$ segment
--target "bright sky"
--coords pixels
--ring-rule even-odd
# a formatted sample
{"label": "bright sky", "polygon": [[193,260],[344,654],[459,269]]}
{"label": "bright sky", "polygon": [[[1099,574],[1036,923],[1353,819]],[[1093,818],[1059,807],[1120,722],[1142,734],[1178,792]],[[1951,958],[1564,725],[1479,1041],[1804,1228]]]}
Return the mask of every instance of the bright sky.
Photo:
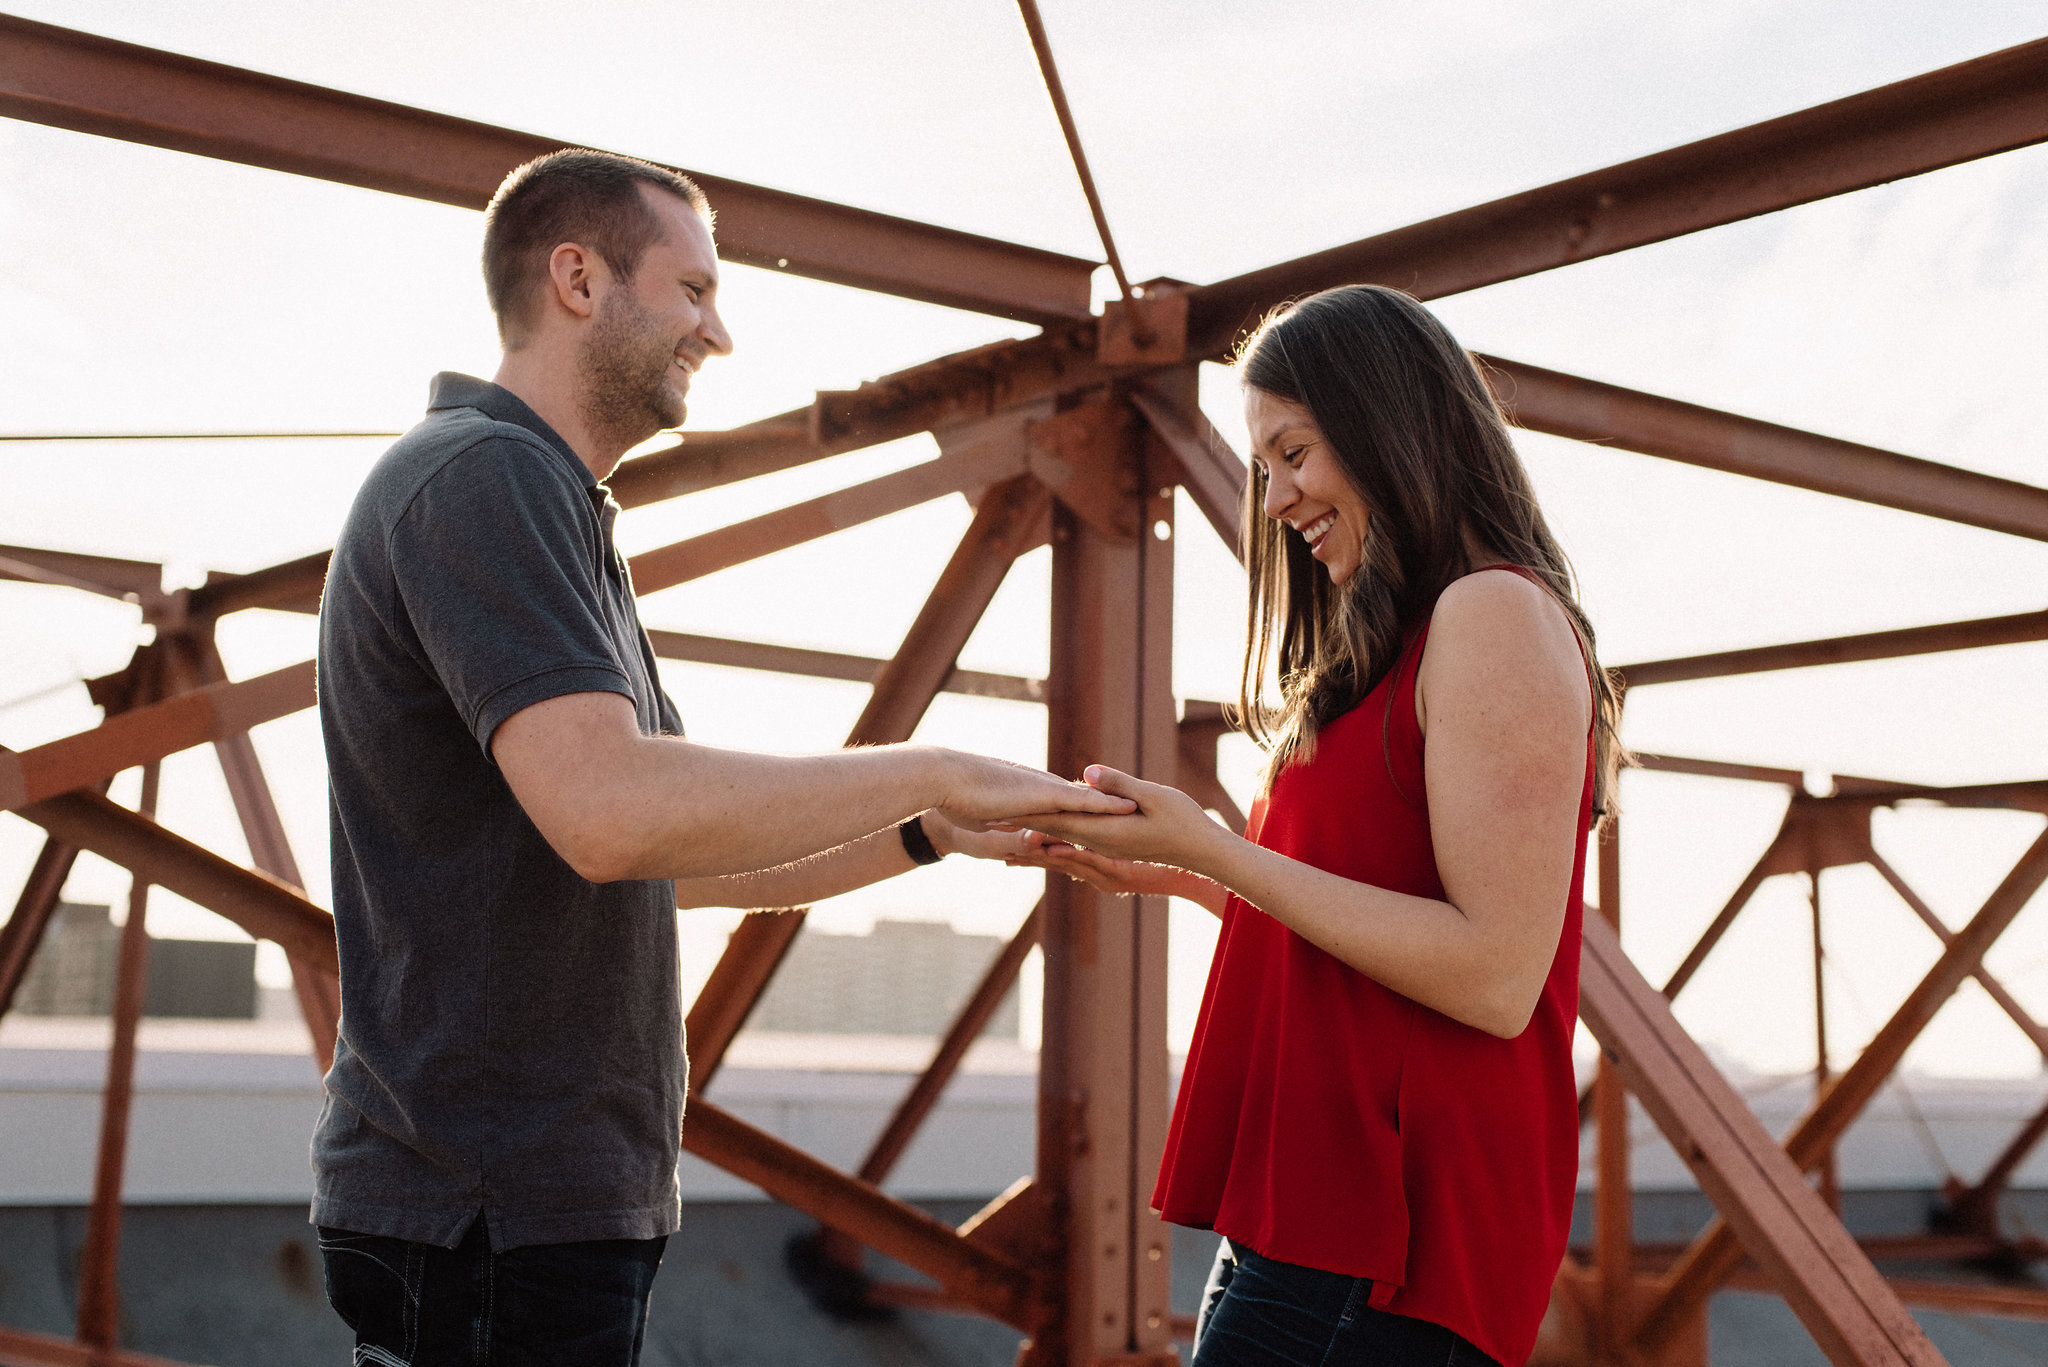
{"label": "bright sky", "polygon": [[[2041,36],[2036,3],[1729,0],[1709,7],[1577,0],[1201,6],[1044,0],[1045,20],[1131,274],[1207,281],[1838,97]],[[1085,256],[1099,253],[1020,22],[1007,0],[890,5],[613,3],[577,16],[531,2],[282,6],[246,0],[16,0],[35,19]],[[0,432],[404,428],[437,369],[491,373],[496,353],[475,263],[481,220],[471,212],[0,120]],[[1438,303],[1472,348],[2035,483],[2048,484],[2038,408],[2048,335],[2048,149],[2037,148]],[[1608,663],[2041,609],[2048,545],[1527,434],[1519,438],[1553,524],[1575,559]],[[1919,781],[1964,782],[2048,775],[2047,644],[1641,690],[1630,702],[1624,738],[1642,749]],[[164,560],[178,584],[327,547],[378,442],[0,446],[0,541]],[[876,654],[890,654],[969,516],[957,497],[647,598],[648,625]],[[724,308],[740,348],[699,377],[690,426],[717,429],[788,409],[827,389],[1023,330],[999,320],[729,267]],[[1784,804],[1778,790],[1638,773],[1627,780],[1626,943],[1654,980],[1668,972],[1768,841]],[[1681,1001],[1681,1018],[1724,1056],[1767,1071],[1811,1066],[1811,971],[1803,885],[1774,879]],[[132,609],[60,590],[0,583],[0,742],[21,749],[96,723],[78,679],[120,667],[145,632]],[[1832,1039],[1843,1063],[1933,960],[1934,939],[1864,870],[1825,878]],[[696,738],[775,751],[836,747],[865,689],[673,664],[664,676]],[[2021,813],[1880,812],[1879,848],[1952,924],[1971,912],[2042,823]],[[886,913],[1007,932],[1037,895],[1031,875],[956,860],[819,908],[815,925],[851,931]],[[1227,696],[1239,653],[1241,581],[1218,543],[1183,507],[1176,689],[1187,697]],[[929,457],[923,437],[625,516],[620,539],[638,551]],[[315,899],[327,900],[324,788],[316,726],[307,714],[262,728],[257,739]],[[1970,984],[1908,1060],[1927,1072],[2026,1075],[2041,1067],[2031,1047]],[[1041,551],[1015,571],[961,663],[1029,674],[1045,669],[1046,557]],[[917,738],[1043,760],[1043,716],[1025,705],[941,698]],[[244,851],[217,771],[202,752],[165,766],[165,823],[240,858]],[[230,671],[240,678],[311,655],[310,619],[246,612],[221,627]],[[2036,904],[1990,959],[2022,1002],[2048,1016],[2048,944]],[[1214,924],[1191,910],[1174,919],[1174,1036],[1190,1029]],[[224,922],[157,893],[150,923],[162,934],[233,934]],[[39,833],[0,817],[0,891],[20,885]],[[74,900],[121,901],[126,876],[88,856],[68,889]],[[1203,404],[1242,451],[1234,380],[1208,366]],[[692,974],[705,972],[732,917],[709,912],[685,931]],[[1229,757],[1240,794],[1253,766],[1243,748]]]}

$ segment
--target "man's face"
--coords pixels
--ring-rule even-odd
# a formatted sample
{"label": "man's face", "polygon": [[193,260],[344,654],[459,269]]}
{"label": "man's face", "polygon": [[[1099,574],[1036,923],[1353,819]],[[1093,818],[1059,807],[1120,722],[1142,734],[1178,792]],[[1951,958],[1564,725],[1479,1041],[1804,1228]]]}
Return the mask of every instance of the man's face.
{"label": "man's face", "polygon": [[583,415],[595,433],[628,447],[684,422],[691,377],[709,354],[729,354],[733,346],[715,307],[718,267],[712,235],[703,219],[680,198],[644,187],[640,190],[662,224],[662,236],[646,250],[630,280],[610,279],[579,352]]}

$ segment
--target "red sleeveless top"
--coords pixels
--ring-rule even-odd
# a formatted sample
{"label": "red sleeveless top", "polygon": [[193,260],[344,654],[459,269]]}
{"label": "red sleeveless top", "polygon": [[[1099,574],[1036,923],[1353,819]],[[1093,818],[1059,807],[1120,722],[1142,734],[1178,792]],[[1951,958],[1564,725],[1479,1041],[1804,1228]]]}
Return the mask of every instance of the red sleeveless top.
{"label": "red sleeveless top", "polygon": [[[1585,843],[1593,796],[1590,736],[1578,844],[1559,945],[1529,1027],[1506,1041],[1431,1010],[1357,972],[1234,895],[1229,898],[1152,1201],[1167,1221],[1216,1231],[1270,1258],[1374,1281],[1373,1306],[1446,1326],[1504,1365],[1527,1360],[1567,1243],[1580,1143],[1571,1052],[1576,1016]],[[1406,894],[1442,899],[1426,806],[1424,740],[1415,715],[1416,674],[1427,634],[1426,620],[1391,672],[1359,705],[1321,730],[1311,759],[1284,768],[1250,814],[1248,839],[1330,873]]]}

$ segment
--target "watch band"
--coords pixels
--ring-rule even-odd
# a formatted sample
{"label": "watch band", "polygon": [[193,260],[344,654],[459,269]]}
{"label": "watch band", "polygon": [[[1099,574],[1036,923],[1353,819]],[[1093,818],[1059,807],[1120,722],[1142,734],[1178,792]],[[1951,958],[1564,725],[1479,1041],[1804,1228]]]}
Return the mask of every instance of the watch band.
{"label": "watch band", "polygon": [[897,829],[905,850],[913,861],[920,866],[938,863],[944,857],[936,851],[924,829],[920,814],[902,822]]}

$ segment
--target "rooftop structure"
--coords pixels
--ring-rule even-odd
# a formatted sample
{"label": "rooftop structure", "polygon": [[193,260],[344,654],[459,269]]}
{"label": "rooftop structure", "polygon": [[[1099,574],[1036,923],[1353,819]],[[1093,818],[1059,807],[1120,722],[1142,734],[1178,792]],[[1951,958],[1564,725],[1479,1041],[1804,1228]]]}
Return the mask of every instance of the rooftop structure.
{"label": "rooftop structure", "polygon": [[[1243,819],[1214,771],[1220,709],[1172,690],[1174,490],[1231,545],[1245,470],[1196,405],[1197,365],[1224,356],[1249,318],[1285,297],[1339,283],[1376,280],[1436,299],[2048,140],[2048,39],[1208,285],[1130,281],[1116,253],[1030,0],[1027,23],[1120,288],[1100,314],[1090,304],[1096,263],[704,175],[727,259],[1039,325],[1038,334],[944,357],[622,466],[611,487],[628,508],[930,431],[942,454],[924,465],[636,556],[634,580],[649,593],[953,492],[974,500],[974,520],[903,640],[888,655],[848,655],[668,632],[654,640],[665,657],[872,682],[852,743],[905,739],[942,691],[1044,703],[1052,769],[1103,761],[1187,788],[1231,821]],[[1651,754],[1645,768],[1770,786],[1788,795],[1783,826],[1677,974],[1654,986],[1620,948],[1619,845],[1600,847],[1599,916],[1587,918],[1581,1014],[1604,1060],[1584,1106],[1596,1136],[1596,1237],[1561,1273],[1539,1358],[1545,1362],[1700,1361],[1708,1295],[1737,1275],[1780,1294],[1836,1364],[1940,1362],[1900,1299],[1964,1294],[1886,1280],[1838,1217],[1834,1153],[1932,1018],[1972,978],[2047,1056],[2048,1032],[1985,971],[1985,955],[2048,877],[2048,835],[2034,841],[1966,924],[1951,930],[1871,844],[1872,814],[1910,803],[2048,812],[2048,779],[1954,789]],[[856,1168],[839,1168],[704,1095],[804,923],[802,910],[744,921],[690,1012],[694,1087],[684,1144],[693,1154],[825,1224],[824,1256],[854,1266],[864,1244],[933,1280],[866,1282],[863,1296],[976,1311],[1028,1335],[1034,1367],[1173,1362],[1167,1237],[1145,1202],[1164,1131],[1170,1075],[1165,1029],[1166,908],[1154,898],[1124,903],[1054,877]],[[246,732],[312,703],[311,663],[230,681],[213,638],[216,621],[252,607],[308,613],[317,604],[324,554],[169,592],[155,563],[16,545],[0,548],[0,576],[137,601],[157,632],[124,671],[93,682],[103,726],[0,760],[0,805],[46,830],[49,839],[0,939],[0,1011],[13,996],[81,848],[137,875],[122,945],[77,1337],[117,1363],[114,1270],[145,966],[147,887],[167,887],[288,951],[315,1055],[331,1055],[336,1021],[332,919],[309,899]],[[21,20],[0,20],[0,114],[475,209],[516,164],[560,142]],[[1928,925],[1932,962],[1865,1051],[1837,1072],[1819,1013],[1814,1094],[1781,1143],[1681,1026],[1670,1008],[1766,878],[1806,878],[1814,890],[1813,976],[1821,978],[1820,873],[1867,865]],[[2048,490],[1490,356],[1502,399],[1522,427],[2035,540],[2048,540]],[[1031,1175],[956,1229],[887,1194],[887,1181],[1035,945],[1046,963]],[[1633,664],[1622,671],[1631,686],[2048,639],[2048,613],[2036,612]],[[1052,546],[1051,668],[1044,679],[959,670],[960,649],[1020,555]],[[1721,1214],[1682,1251],[1638,1249],[1631,1216],[1632,1094]],[[162,759],[210,743],[219,753],[256,868],[200,847],[153,821]],[[1997,1199],[2048,1129],[2048,1109],[2032,1116],[1983,1170],[1959,1179],[1926,1254],[2023,1253],[1997,1222]],[[77,1361],[76,1347],[0,1330],[0,1353],[25,1362]],[[107,801],[104,784],[138,764],[146,773],[137,810]],[[2048,1296],[2004,1288],[1999,1304],[2048,1312]]]}

